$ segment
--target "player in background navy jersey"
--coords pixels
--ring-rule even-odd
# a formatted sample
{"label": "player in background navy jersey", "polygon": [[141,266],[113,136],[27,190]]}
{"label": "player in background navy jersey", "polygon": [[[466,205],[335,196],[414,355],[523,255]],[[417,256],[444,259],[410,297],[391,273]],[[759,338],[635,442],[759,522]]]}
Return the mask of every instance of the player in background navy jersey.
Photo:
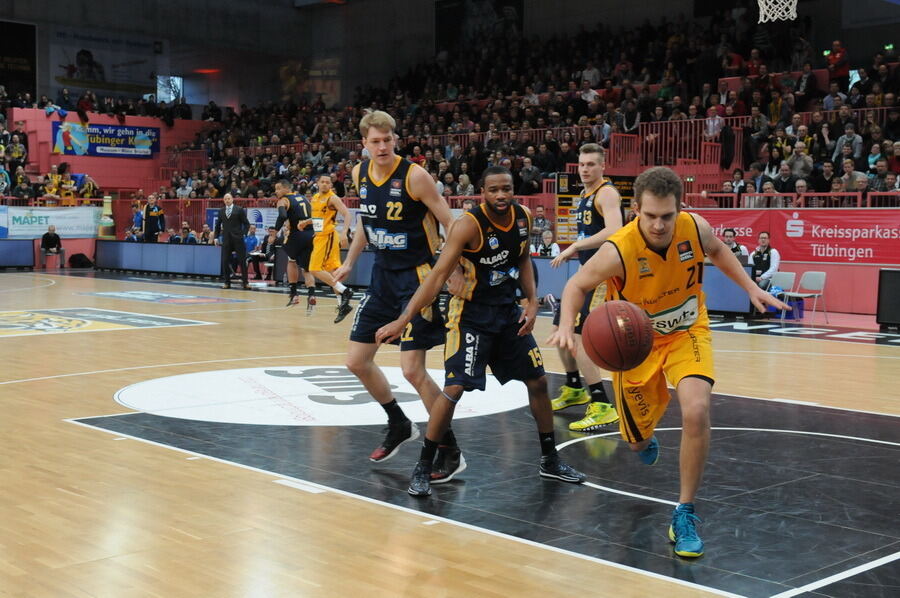
{"label": "player in background navy jersey", "polygon": [[[585,264],[596,252],[598,247],[612,234],[624,225],[624,216],[620,196],[611,181],[603,176],[605,157],[603,148],[595,143],[581,146],[578,166],[583,188],[576,213],[578,239],[551,262],[552,267],[557,267],[577,252],[580,264]],[[560,388],[560,395],[552,400],[553,410],[561,410],[573,405],[588,404],[584,418],[569,424],[569,428],[574,431],[584,432],[593,431],[616,422],[619,417],[604,389],[601,370],[581,351],[576,359],[567,351],[558,350],[566,371],[566,384]],[[580,338],[582,324],[591,310],[605,300],[606,286],[604,281],[587,295],[582,308],[576,318],[575,333]],[[559,324],[559,311],[555,309],[553,325],[554,332]],[[580,380],[579,368],[588,385],[588,389],[583,388]]]}

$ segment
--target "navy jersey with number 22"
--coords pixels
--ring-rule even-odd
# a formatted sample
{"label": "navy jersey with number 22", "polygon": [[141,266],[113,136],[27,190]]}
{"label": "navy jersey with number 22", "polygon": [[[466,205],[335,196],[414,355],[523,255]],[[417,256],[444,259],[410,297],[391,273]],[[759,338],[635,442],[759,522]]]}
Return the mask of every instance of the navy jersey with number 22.
{"label": "navy jersey with number 22", "polygon": [[439,244],[437,221],[426,205],[410,193],[409,179],[411,170],[418,166],[398,156],[390,174],[380,181],[373,178],[370,159],[361,164],[358,176],[359,180],[360,214],[369,245],[375,252],[375,265],[388,270],[399,270],[417,267],[425,263],[432,263]]}

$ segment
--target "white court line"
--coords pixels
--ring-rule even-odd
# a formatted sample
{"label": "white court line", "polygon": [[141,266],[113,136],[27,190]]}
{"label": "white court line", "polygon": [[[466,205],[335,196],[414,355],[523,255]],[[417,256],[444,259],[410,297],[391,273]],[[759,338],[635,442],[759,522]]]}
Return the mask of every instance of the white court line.
{"label": "white court line", "polygon": [[[340,356],[346,355],[346,351],[331,353],[305,354],[235,358],[198,361],[173,363],[137,366],[63,374],[31,378],[2,381],[0,385],[4,385],[61,378],[127,371],[168,367],[217,363],[248,361],[257,360],[313,357]],[[382,353],[398,353],[401,351],[382,351]]]}
{"label": "white court line", "polygon": [[274,483],[293,488],[310,493],[315,494],[326,493],[325,489],[302,482],[291,479],[276,479]]}
{"label": "white court line", "polygon": [[[847,440],[853,440],[900,447],[900,443],[860,437],[817,432],[780,429],[737,427],[712,427],[711,430],[728,431],[750,431],[817,436]],[[557,450],[560,450],[571,445],[598,437],[602,437],[618,435],[617,431],[575,438],[557,445]],[[682,427],[669,427],[667,428],[656,428],[656,431],[680,431]]]}
{"label": "white court line", "polygon": [[21,291],[24,290],[32,290],[40,288],[44,288],[55,285],[56,281],[52,279],[39,277],[37,276],[32,276],[24,274],[14,274],[3,274],[3,276],[27,276],[27,277],[39,280],[46,280],[50,282],[47,284],[36,286],[20,287],[0,290],[0,293]]}
{"label": "white court line", "polygon": [[886,556],[823,579],[813,582],[801,587],[786,591],[770,597],[771,598],[789,598],[830,585],[836,582],[894,561],[900,559],[900,551],[896,553]]}
{"label": "white court line", "polygon": [[675,501],[671,501],[625,491],[600,485],[589,482],[584,482],[580,485],[591,487],[606,492],[618,494],[631,497],[673,506],[678,506],[679,503]]}
{"label": "white court line", "polygon": [[[77,421],[73,418],[63,420],[92,430],[131,437],[138,441],[187,454],[203,457],[209,460],[242,468],[269,476],[278,475],[285,480],[292,480],[303,485],[315,487],[351,498],[379,506],[396,510],[419,517],[446,523],[462,528],[575,558],[604,565],[681,586],[700,590],[726,598],[745,598],[747,597],[695,583],[587,555],[465,523],[371,498],[298,478],[279,474],[239,463],[207,455],[106,429]],[[104,416],[89,416],[93,418]]]}

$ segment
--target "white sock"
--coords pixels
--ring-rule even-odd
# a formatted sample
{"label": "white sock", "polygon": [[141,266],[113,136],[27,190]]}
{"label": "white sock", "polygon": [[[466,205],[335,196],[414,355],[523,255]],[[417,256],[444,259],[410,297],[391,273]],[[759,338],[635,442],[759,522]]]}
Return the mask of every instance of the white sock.
{"label": "white sock", "polygon": [[339,294],[343,293],[346,289],[346,288],[342,283],[338,282],[337,282],[334,287],[338,294]]}

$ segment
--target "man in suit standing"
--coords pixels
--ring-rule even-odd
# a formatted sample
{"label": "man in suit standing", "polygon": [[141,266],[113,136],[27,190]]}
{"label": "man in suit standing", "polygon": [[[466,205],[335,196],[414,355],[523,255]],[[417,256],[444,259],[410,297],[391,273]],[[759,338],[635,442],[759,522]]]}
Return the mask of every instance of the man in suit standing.
{"label": "man in suit standing", "polygon": [[229,263],[232,252],[237,253],[238,264],[241,270],[242,288],[249,289],[245,242],[244,239],[250,226],[244,209],[234,204],[233,197],[230,193],[226,193],[223,198],[225,206],[219,210],[215,226],[214,236],[217,240],[221,232],[222,238],[221,242],[222,250],[222,270],[224,278],[224,288],[228,290],[231,286],[229,271]]}

